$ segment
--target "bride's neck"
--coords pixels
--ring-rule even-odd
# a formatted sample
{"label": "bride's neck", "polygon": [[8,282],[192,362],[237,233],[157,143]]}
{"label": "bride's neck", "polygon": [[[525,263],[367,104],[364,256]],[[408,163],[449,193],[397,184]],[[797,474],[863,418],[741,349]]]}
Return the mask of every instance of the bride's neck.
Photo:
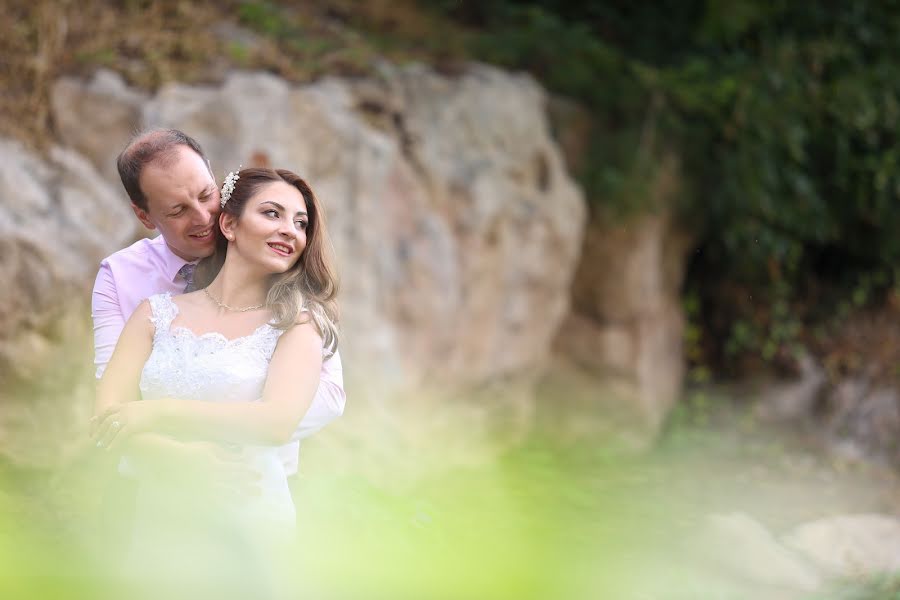
{"label": "bride's neck", "polygon": [[235,264],[230,264],[227,260],[213,281],[209,285],[207,290],[223,303],[232,306],[254,306],[265,302],[268,290],[268,276],[261,276],[257,273],[252,273]]}

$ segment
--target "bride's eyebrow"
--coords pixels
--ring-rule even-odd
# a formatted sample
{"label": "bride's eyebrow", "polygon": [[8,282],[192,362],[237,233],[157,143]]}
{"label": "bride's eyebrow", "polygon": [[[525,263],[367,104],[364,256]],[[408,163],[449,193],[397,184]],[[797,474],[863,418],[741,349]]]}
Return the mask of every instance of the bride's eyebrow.
{"label": "bride's eyebrow", "polygon": [[[260,206],[265,204],[269,204],[284,212],[287,212],[285,208],[281,205],[273,201],[268,200],[261,202]],[[297,211],[296,215],[302,215],[306,216],[308,212],[302,211]]]}
{"label": "bride's eyebrow", "polygon": [[260,206],[267,204],[269,204],[282,211],[285,211],[285,208],[280,204],[276,202],[272,201],[264,201],[262,202],[261,202]]}

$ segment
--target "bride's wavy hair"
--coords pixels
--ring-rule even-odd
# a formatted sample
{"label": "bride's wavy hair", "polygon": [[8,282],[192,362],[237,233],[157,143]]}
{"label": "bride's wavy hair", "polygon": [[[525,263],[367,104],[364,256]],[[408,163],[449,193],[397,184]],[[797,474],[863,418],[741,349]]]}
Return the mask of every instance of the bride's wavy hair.
{"label": "bride's wavy hair", "polygon": [[[332,248],[327,231],[324,212],[319,201],[307,183],[293,172],[284,169],[248,168],[240,171],[233,190],[221,212],[233,215],[239,221],[247,203],[263,186],[275,182],[284,182],[296,188],[304,199],[308,216],[305,248],[296,263],[288,272],[272,275],[266,301],[274,316],[274,327],[287,329],[296,323],[311,321],[322,337],[329,354],[333,354],[338,344],[338,316],[336,300],[337,282],[332,256]],[[194,279],[198,289],[208,286],[221,270],[225,260],[228,244],[220,227],[215,227],[215,252],[198,263]],[[308,318],[300,319],[304,309],[308,312]]]}

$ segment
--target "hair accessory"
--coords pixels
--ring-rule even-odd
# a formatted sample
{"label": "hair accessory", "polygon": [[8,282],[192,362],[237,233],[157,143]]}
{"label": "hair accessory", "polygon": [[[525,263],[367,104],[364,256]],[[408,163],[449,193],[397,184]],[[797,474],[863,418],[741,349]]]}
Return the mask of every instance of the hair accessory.
{"label": "hair accessory", "polygon": [[220,206],[223,208],[233,193],[236,181],[240,178],[238,174],[242,166],[240,164],[238,171],[229,172],[224,181],[221,191],[221,197]]}

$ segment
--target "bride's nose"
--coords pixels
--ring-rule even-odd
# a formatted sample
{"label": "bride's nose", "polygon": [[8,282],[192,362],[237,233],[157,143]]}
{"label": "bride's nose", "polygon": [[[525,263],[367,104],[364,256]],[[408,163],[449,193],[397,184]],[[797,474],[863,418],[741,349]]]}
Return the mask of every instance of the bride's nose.
{"label": "bride's nose", "polygon": [[279,226],[279,234],[286,237],[293,238],[297,235],[296,227],[293,222],[282,220]]}

